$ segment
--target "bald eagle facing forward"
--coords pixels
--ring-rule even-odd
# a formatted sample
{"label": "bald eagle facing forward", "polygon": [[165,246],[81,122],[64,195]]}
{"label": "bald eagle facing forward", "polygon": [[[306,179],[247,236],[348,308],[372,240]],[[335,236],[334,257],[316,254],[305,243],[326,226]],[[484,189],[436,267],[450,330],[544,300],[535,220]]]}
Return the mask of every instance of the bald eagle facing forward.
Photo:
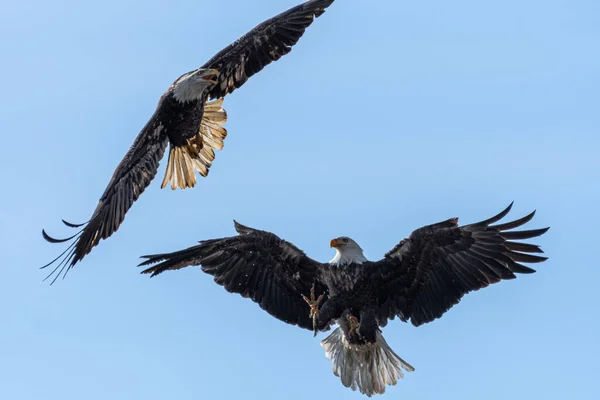
{"label": "bald eagle facing forward", "polygon": [[419,326],[439,318],[466,294],[502,280],[515,278],[515,273],[534,273],[532,269],[520,263],[541,263],[547,259],[530,253],[544,253],[537,245],[517,242],[544,234],[549,228],[531,230],[509,231],[525,224],[533,218],[535,212],[515,221],[493,225],[507,215],[513,204],[497,215],[484,221],[459,227],[457,217],[417,229],[386,254],[383,259],[373,262],[366,259],[360,246],[347,236],[333,239],[329,245],[337,251],[330,263],[320,263],[308,257],[294,245],[272,234],[235,223],[238,236],[203,241],[198,245],[178,252],[145,256],[147,260],[139,266],[155,265],[141,272],[155,276],[165,271],[198,265],[228,291],[250,298],[277,319],[315,332],[328,330],[335,323],[340,325],[320,343],[332,361],[334,374],[340,377],[343,385],[370,396],[385,391],[386,385],[393,385],[404,376],[402,370],[413,371],[413,367],[398,356],[386,343],[379,329],[396,316],[403,321]]}
{"label": "bald eagle facing forward", "polygon": [[[116,232],[129,209],[155,177],[161,159],[168,144],[170,148],[166,172],[161,187],[165,187],[171,180],[171,189],[193,187],[196,182],[195,171],[203,176],[207,175],[215,156],[214,150],[221,150],[227,133],[221,125],[227,121],[226,111],[222,107],[223,97],[239,88],[253,75],[289,52],[316,18],[323,14],[334,0],[309,0],[262,23],[217,54],[200,68],[182,75],[174,82],[160,98],[156,111],[135,139],[133,144],[116,169],[90,220],[84,224],[77,225],[63,221],[70,228],[84,227],[80,232],[66,239],[55,239],[42,230],[43,238],[52,243],[61,243],[77,238],[58,258],[41,268],[47,267],[60,259],[59,263],[47,278],[59,271],[53,281],[64,271],[65,275],[76,263],[84,258],[101,239],[106,239]],[[218,99],[210,103],[208,99]]]}

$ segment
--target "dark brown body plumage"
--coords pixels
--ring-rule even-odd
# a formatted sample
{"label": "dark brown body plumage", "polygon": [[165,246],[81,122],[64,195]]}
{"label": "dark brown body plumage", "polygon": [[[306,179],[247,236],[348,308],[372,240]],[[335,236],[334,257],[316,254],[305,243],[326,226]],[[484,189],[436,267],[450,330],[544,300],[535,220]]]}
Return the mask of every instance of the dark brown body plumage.
{"label": "dark brown body plumage", "polygon": [[172,146],[183,146],[187,144],[187,140],[190,139],[198,134],[203,117],[205,104],[207,95],[203,100],[191,102],[182,103],[176,100],[171,92],[163,98],[160,110],[162,114],[158,117],[164,128],[164,132],[168,137]]}

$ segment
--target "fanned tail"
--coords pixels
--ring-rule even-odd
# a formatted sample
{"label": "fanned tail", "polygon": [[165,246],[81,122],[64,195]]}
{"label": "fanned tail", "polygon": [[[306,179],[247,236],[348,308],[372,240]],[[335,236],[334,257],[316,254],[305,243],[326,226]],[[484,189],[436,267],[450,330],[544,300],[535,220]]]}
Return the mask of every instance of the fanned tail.
{"label": "fanned tail", "polygon": [[224,145],[224,140],[227,135],[226,129],[222,126],[227,120],[227,112],[222,108],[223,98],[206,103],[200,129],[197,135],[189,139],[187,144],[183,146],[176,146],[170,145],[169,155],[166,172],[160,188],[165,188],[171,180],[171,188],[174,190],[178,187],[182,189],[191,188],[195,186],[196,181],[195,170],[202,176],[207,176],[215,156],[214,150],[221,150]]}
{"label": "fanned tail", "polygon": [[358,389],[362,393],[370,397],[374,394],[384,394],[387,385],[395,385],[399,379],[403,378],[402,369],[409,371],[414,371],[413,367],[397,355],[388,345],[380,332],[376,332],[376,339],[374,343],[359,345],[352,345],[348,343],[340,327],[338,327],[326,338],[321,342],[321,346],[325,349],[326,357],[332,361],[333,373],[341,379],[343,385],[354,390]]}

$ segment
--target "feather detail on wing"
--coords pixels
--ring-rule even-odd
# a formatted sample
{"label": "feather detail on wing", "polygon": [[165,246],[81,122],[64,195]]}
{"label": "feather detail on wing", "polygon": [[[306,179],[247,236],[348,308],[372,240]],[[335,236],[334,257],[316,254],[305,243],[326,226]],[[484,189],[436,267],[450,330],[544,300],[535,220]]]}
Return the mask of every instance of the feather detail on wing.
{"label": "feather detail on wing", "polygon": [[204,272],[213,276],[216,283],[223,286],[228,291],[251,299],[273,316],[283,321],[309,330],[313,329],[312,320],[309,316],[309,308],[301,295],[309,293],[313,283],[318,294],[324,293],[327,300],[326,287],[319,279],[319,274],[322,264],[311,259],[295,246],[271,233],[244,226],[234,222],[239,235],[225,238],[202,241],[197,245],[184,250],[171,253],[143,256],[146,260],[139,265],[146,266],[159,263],[141,272],[155,276],[167,270],[181,269],[188,266],[199,265]]}
{"label": "feather detail on wing", "polygon": [[210,99],[220,98],[240,87],[253,75],[262,70],[265,66],[287,54],[303,35],[307,27],[318,17],[324,13],[326,8],[332,4],[334,0],[311,0],[294,7],[258,25],[239,39],[218,53],[201,68],[216,68],[220,73],[217,84],[210,92]]}
{"label": "feather detail on wing", "polygon": [[62,243],[75,239],[65,251],[52,261],[41,268],[46,268],[58,261],[57,265],[45,279],[54,276],[52,283],[62,274],[64,278],[68,272],[75,264],[83,259],[102,239],[106,239],[116,232],[122,222],[127,212],[156,175],[160,160],[163,156],[168,142],[168,137],[163,132],[163,126],[158,119],[155,114],[142,130],[125,156],[117,167],[90,220],[83,224],[74,224],[63,221],[66,226],[73,228],[84,227],[77,234],[65,239],[57,239],[50,236],[43,230],[42,232],[44,239],[51,243]]}
{"label": "feather detail on wing", "polygon": [[383,260],[374,263],[371,273],[372,284],[379,288],[380,297],[378,315],[378,322],[384,326],[388,319],[398,315],[404,322],[410,320],[415,327],[440,317],[453,306],[466,294],[506,279],[514,279],[517,273],[532,273],[536,271],[520,263],[533,263],[544,262],[547,258],[530,253],[543,253],[539,246],[513,241],[536,237],[545,233],[549,228],[532,230],[508,231],[523,225],[533,218],[535,211],[525,217],[508,223],[493,225],[509,213],[512,204],[496,216],[481,222],[460,227],[456,218],[415,230],[411,235],[388,253]]}
{"label": "feather detail on wing", "polygon": [[219,99],[215,101],[209,102],[205,105],[203,117],[198,134],[187,140],[187,145],[183,146],[178,146],[170,145],[169,156],[166,171],[160,188],[166,187],[171,181],[171,189],[175,190],[177,188],[185,189],[194,187],[196,183],[195,171],[206,178],[215,156],[214,150],[221,150],[224,145],[224,140],[227,135],[226,129],[222,126],[227,120],[227,113],[222,107],[223,99]]}

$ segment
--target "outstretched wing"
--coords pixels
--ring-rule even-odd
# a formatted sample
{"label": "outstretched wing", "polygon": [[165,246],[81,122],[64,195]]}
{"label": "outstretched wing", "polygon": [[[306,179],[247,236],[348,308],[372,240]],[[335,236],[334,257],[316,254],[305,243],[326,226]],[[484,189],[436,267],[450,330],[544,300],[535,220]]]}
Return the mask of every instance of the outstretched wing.
{"label": "outstretched wing", "polygon": [[144,266],[160,263],[141,272],[155,276],[167,270],[175,270],[190,266],[200,265],[203,271],[213,276],[216,283],[223,286],[228,291],[251,299],[270,314],[280,320],[309,330],[313,329],[312,320],[309,316],[309,307],[302,297],[310,292],[313,285],[317,294],[325,293],[323,301],[327,300],[326,287],[319,278],[323,264],[317,262],[308,257],[294,245],[269,232],[246,227],[234,221],[236,230],[240,235],[225,238],[202,241],[197,245],[181,251],[165,254],[143,256],[147,260],[139,265]]}
{"label": "outstretched wing", "polygon": [[63,278],[74,265],[85,257],[101,240],[109,237],[117,230],[124,219],[126,213],[153,179],[157,172],[160,160],[168,143],[168,137],[164,132],[159,116],[160,102],[157,111],[138,135],[130,149],[117,167],[96,208],[90,220],[83,224],[72,224],[63,220],[64,224],[72,228],[84,227],[79,232],[72,236],[64,239],[55,239],[42,230],[43,237],[50,243],[62,243],[74,240],[67,249],[52,261],[41,268],[46,268],[54,264],[58,263],[46,279],[54,276],[52,283],[62,274]]}
{"label": "outstretched wing", "polygon": [[530,253],[544,253],[537,245],[522,243],[515,240],[534,238],[543,234],[550,228],[531,230],[509,231],[526,223],[533,218],[535,211],[523,218],[502,224],[492,225],[506,216],[512,207],[512,202],[509,207],[494,217],[477,223],[460,227],[456,218],[415,230],[410,236],[385,255],[385,259],[375,262],[368,278],[380,296],[379,300],[378,321],[384,326],[388,318],[393,319],[396,315],[404,321],[410,320],[413,325],[418,326],[440,317],[453,306],[466,294],[502,280],[515,278],[515,273],[532,273],[536,271],[520,263],[537,263],[548,259]]}
{"label": "outstretched wing", "polygon": [[217,83],[210,93],[210,99],[222,97],[243,85],[251,76],[260,71],[267,65],[291,51],[292,46],[296,44],[304,33],[306,28],[311,25],[315,18],[323,14],[328,6],[332,4],[334,0],[311,0],[292,8],[260,24],[233,43],[219,52],[200,68],[213,68],[219,70],[220,74]]}

